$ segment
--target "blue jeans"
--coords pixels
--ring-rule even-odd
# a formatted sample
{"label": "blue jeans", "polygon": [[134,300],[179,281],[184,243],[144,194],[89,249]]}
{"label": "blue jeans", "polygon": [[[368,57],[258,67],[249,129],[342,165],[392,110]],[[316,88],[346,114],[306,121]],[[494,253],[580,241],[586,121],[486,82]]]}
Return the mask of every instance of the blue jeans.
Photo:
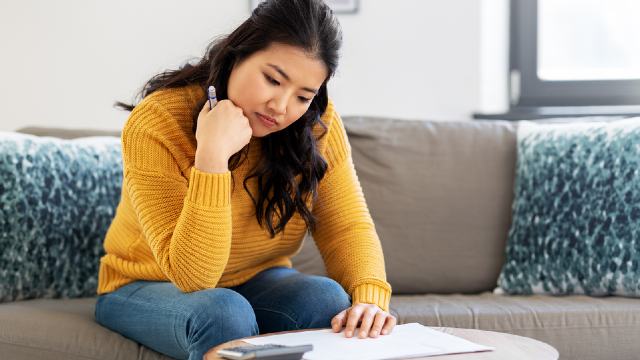
{"label": "blue jeans", "polygon": [[271,332],[300,329],[329,327],[333,316],[351,306],[351,299],[338,283],[326,277],[303,274],[294,269],[283,267],[274,267],[261,272],[244,284],[229,288],[213,288],[185,294],[170,282],[137,281],[126,285],[113,292],[98,296],[95,311],[96,322],[156,351],[177,359],[201,360],[209,349],[219,344],[235,339]]}

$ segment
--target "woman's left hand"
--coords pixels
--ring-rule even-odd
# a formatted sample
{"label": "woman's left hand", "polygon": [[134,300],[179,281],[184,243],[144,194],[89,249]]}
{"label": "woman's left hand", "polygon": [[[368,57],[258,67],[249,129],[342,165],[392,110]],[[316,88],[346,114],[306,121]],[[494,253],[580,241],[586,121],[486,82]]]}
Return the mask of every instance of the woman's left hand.
{"label": "woman's left hand", "polygon": [[340,332],[342,327],[346,325],[345,332],[345,337],[352,337],[355,333],[356,329],[360,323],[358,337],[363,338],[369,337],[376,338],[379,334],[386,335],[390,333],[397,322],[395,317],[374,304],[368,304],[360,303],[355,304],[339,313],[331,320],[331,324],[333,332]]}

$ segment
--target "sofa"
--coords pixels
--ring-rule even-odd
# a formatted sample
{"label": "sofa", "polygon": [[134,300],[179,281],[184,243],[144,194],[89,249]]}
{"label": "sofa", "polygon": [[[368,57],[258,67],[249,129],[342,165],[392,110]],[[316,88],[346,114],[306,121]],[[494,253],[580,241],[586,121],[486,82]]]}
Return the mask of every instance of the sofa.
{"label": "sofa", "polygon": [[[594,297],[582,295],[507,295],[494,290],[505,259],[505,251],[512,215],[518,122],[494,120],[478,121],[448,121],[406,120],[377,117],[345,116],[343,120],[350,141],[355,167],[384,250],[388,280],[394,289],[390,308],[400,323],[418,322],[425,325],[490,330],[530,337],[548,343],[558,350],[562,359],[640,359],[640,299],[616,296]],[[0,303],[0,359],[163,359],[167,358],[97,324],[94,320],[95,297],[78,298],[42,298]],[[311,235],[307,234],[300,251],[293,259],[294,267],[306,273],[326,274]],[[54,128],[28,127],[17,132],[70,139],[90,135],[118,136],[117,132]],[[98,262],[96,258],[87,258],[86,262]]]}

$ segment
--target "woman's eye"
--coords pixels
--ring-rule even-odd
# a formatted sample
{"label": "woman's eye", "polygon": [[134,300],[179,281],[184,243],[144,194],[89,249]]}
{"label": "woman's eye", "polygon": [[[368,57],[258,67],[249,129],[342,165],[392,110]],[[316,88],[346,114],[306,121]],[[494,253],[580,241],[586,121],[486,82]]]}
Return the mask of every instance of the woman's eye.
{"label": "woman's eye", "polygon": [[[276,80],[270,76],[266,74],[263,74],[265,78],[269,83],[277,86],[281,84]],[[298,97],[300,102],[303,103],[307,103],[311,101],[312,99],[307,98],[303,97],[299,96],[301,97]]]}
{"label": "woman's eye", "polygon": [[268,82],[274,85],[279,85],[279,82],[274,79],[271,77],[265,74],[264,75],[265,77]]}

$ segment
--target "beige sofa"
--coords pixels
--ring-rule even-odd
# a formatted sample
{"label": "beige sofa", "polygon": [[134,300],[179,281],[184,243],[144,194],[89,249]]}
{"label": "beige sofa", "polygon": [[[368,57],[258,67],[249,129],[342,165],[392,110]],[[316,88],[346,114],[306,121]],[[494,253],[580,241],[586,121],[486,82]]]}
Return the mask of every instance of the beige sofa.
{"label": "beige sofa", "polygon": [[[391,306],[400,323],[419,322],[426,325],[484,329],[531,337],[549,343],[559,351],[561,359],[639,359],[640,353],[640,299],[617,297],[595,298],[583,296],[510,296],[493,293],[501,267],[510,221],[516,154],[516,123],[503,121],[465,121],[457,122],[413,121],[368,117],[345,117],[344,121],[352,148],[357,172],[384,249],[388,278],[394,289]],[[95,298],[80,299],[42,299],[0,304],[0,359],[159,359],[164,357],[96,324],[93,319]],[[294,266],[303,272],[323,274],[324,268],[312,240],[307,238],[301,251],[294,259]],[[70,138],[87,134],[87,132],[61,129],[25,128],[21,132]]]}

